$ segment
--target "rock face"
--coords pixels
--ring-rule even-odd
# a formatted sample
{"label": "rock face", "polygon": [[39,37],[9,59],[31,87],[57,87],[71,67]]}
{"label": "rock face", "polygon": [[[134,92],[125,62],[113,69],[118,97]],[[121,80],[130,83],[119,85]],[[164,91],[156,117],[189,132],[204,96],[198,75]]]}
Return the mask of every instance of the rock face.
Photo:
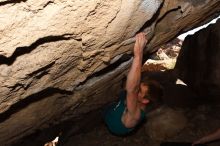
{"label": "rock face", "polygon": [[157,51],[157,52],[150,56],[150,60],[149,58],[145,63],[142,68],[142,72],[153,72],[160,71],[169,70],[174,68],[176,63],[176,59],[178,55],[182,45],[182,40],[180,40],[177,38],[172,41],[166,44],[161,46]]}
{"label": "rock face", "polygon": [[179,57],[177,60],[177,64],[175,69],[179,72],[179,77],[183,79],[190,88],[202,98],[207,99],[214,101],[220,97],[220,64],[219,60],[220,56],[220,19],[215,24],[211,25],[205,29],[201,30],[193,35],[186,38],[183,44],[182,50],[180,52]]}
{"label": "rock face", "polygon": [[205,0],[201,1],[187,0],[183,1],[179,0],[175,1],[171,0],[144,0],[140,1],[132,0],[127,1],[123,0],[116,0],[112,1],[102,0],[43,0],[0,0],[0,8],[1,12],[0,17],[0,51],[0,122],[0,141],[1,145],[9,145],[16,142],[20,139],[37,131],[58,125],[70,119],[75,120],[83,114],[95,109],[112,100],[121,86],[121,80],[125,75],[131,62],[130,56],[133,45],[135,33],[141,30],[146,32],[150,41],[147,47],[146,51],[153,52],[155,47],[171,39],[178,34],[204,22],[209,19],[213,18],[220,9],[220,1],[216,0]]}
{"label": "rock face", "polygon": [[167,107],[163,107],[163,108],[157,110],[152,113],[151,114],[148,119],[149,119],[146,125],[145,126],[146,131],[148,135],[151,139],[160,141],[164,141],[169,138],[176,135],[177,134],[182,130],[184,129],[187,123],[187,119],[182,112],[178,111],[175,110]]}

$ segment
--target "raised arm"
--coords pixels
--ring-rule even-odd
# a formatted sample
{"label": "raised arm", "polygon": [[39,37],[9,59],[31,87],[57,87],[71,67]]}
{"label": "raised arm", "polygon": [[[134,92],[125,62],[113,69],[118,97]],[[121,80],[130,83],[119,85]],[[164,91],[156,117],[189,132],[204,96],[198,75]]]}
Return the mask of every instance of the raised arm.
{"label": "raised arm", "polygon": [[133,93],[137,94],[139,90],[141,75],[142,62],[143,54],[143,50],[146,44],[146,40],[145,35],[144,33],[140,33],[136,35],[136,41],[134,47],[134,58],[132,64],[132,65],[128,74],[126,84],[126,89],[128,93],[133,94]]}
{"label": "raised arm", "polygon": [[139,117],[140,117],[140,110],[137,106],[138,102],[137,98],[138,96],[140,86],[141,74],[142,62],[143,54],[143,50],[147,42],[144,33],[140,33],[136,35],[136,41],[134,47],[134,56],[132,64],[127,77],[126,86],[127,95],[126,99],[127,105],[127,111],[124,115],[123,121],[126,126],[126,127],[130,128],[129,127],[135,126]]}

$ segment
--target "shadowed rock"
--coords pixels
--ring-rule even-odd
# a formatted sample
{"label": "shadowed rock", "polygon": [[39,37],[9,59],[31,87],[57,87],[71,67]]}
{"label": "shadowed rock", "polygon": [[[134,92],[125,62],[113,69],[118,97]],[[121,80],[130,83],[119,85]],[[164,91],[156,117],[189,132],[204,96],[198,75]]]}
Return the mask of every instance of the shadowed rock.
{"label": "shadowed rock", "polygon": [[[147,51],[154,52],[156,47],[170,40],[179,34],[201,24],[215,17],[220,10],[220,1],[216,0],[207,0],[203,3],[189,0],[182,1],[164,0],[145,0],[141,1],[131,0],[100,1],[96,0],[77,0],[73,1],[37,0],[20,1],[1,1],[0,4],[1,13],[0,18],[1,25],[0,26],[0,71],[0,118],[2,119],[0,125],[0,143],[3,145],[10,145],[27,136],[38,131],[42,131],[51,127],[56,131],[56,127],[62,127],[65,122],[71,120],[76,122],[82,115],[100,107],[113,100],[117,93],[121,89],[122,79],[126,74],[131,62],[131,57],[135,34],[140,31],[145,31],[150,40],[145,53],[147,57]],[[53,134],[43,137],[40,143],[48,141]],[[53,94],[45,94],[47,90],[52,88]],[[15,108],[17,104],[20,108]]]}

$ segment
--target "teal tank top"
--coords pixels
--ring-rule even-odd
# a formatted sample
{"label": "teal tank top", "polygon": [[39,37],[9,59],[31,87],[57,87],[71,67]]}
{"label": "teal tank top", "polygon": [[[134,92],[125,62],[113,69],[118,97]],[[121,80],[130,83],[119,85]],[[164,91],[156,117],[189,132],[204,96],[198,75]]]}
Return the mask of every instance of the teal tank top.
{"label": "teal tank top", "polygon": [[[121,118],[126,107],[125,102],[126,95],[126,91],[122,91],[119,96],[119,101],[115,103],[114,103],[107,108],[104,115],[104,120],[107,126],[111,133],[115,134],[116,135],[125,135],[129,133],[135,129],[135,127],[133,128],[126,128],[123,123],[122,124]],[[141,111],[141,117],[139,123],[145,119],[145,113],[142,109]]]}

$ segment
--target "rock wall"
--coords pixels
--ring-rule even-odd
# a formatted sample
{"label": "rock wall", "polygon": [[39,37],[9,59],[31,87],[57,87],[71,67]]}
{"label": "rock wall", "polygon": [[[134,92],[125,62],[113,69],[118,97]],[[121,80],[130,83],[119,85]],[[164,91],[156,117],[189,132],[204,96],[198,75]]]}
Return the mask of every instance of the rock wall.
{"label": "rock wall", "polygon": [[117,51],[123,41],[133,36],[147,20],[149,20],[157,10],[162,1],[155,0],[151,2],[119,1],[105,1],[89,0],[69,1],[49,1],[39,1],[29,0],[25,2],[21,1],[15,4],[8,3],[1,6],[1,11],[5,14],[0,20],[5,23],[1,26],[0,54],[1,56],[1,80],[2,84],[1,93],[1,101],[0,112],[3,112],[16,102],[48,88],[54,88],[68,91],[72,91],[89,76],[109,65],[114,57],[127,51],[125,50]]}
{"label": "rock wall", "polygon": [[198,94],[200,98],[206,99],[212,101],[219,100],[220,94],[220,60],[219,62],[220,56],[220,19],[216,23],[209,26],[205,29],[203,29],[193,35],[187,37],[184,42],[177,61],[176,69],[179,73],[180,78],[182,78],[193,91]]}
{"label": "rock wall", "polygon": [[132,0],[55,0],[0,0],[0,67],[0,122],[0,143],[3,145],[9,145],[34,132],[58,125],[70,119],[76,119],[86,113],[101,106],[106,103],[113,100],[121,85],[121,79],[125,76],[131,62],[131,56],[135,33],[141,30],[146,32],[150,41],[145,52],[153,52],[155,48],[171,39],[180,33],[188,30],[216,16],[220,9],[220,1],[216,0],[204,0],[200,2],[193,0],[150,0],[144,0],[140,1]]}

